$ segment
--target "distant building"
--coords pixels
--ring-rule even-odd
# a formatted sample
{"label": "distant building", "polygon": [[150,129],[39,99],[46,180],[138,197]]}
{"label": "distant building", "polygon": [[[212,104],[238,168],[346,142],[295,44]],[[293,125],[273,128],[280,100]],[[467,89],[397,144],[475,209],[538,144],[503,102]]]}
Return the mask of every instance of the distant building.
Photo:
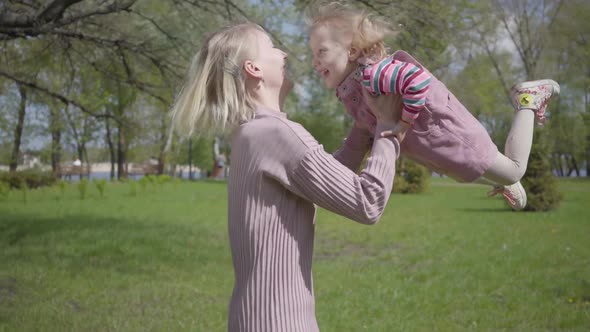
{"label": "distant building", "polygon": [[21,152],[22,164],[23,168],[31,168],[39,166],[39,167],[42,165],[40,159],[40,153],[36,151],[23,151],[25,152]]}

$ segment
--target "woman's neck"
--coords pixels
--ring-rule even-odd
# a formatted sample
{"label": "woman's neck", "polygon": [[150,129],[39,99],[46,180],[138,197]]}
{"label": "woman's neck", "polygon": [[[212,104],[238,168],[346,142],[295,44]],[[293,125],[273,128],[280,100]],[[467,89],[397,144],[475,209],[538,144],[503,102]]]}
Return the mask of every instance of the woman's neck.
{"label": "woman's neck", "polygon": [[273,92],[261,88],[257,91],[253,93],[253,99],[257,106],[264,107],[270,110],[274,110],[275,111],[280,112],[282,103],[280,102],[279,91]]}

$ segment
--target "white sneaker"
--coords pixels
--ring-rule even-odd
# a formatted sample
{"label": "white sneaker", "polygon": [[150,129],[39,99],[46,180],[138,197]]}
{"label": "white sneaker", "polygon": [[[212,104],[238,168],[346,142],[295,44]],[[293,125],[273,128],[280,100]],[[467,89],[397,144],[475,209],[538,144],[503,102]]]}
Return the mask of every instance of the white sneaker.
{"label": "white sneaker", "polygon": [[515,212],[524,209],[526,205],[527,201],[527,197],[526,192],[520,182],[516,183],[511,185],[505,186],[496,186],[492,191],[488,192],[488,196],[494,196],[498,194],[502,194],[504,198]]}
{"label": "white sneaker", "polygon": [[512,98],[515,110],[528,109],[535,110],[538,125],[542,125],[546,122],[545,113],[547,104],[553,95],[558,95],[560,92],[560,87],[558,83],[550,79],[544,79],[546,80],[528,81],[517,84],[512,87]]}

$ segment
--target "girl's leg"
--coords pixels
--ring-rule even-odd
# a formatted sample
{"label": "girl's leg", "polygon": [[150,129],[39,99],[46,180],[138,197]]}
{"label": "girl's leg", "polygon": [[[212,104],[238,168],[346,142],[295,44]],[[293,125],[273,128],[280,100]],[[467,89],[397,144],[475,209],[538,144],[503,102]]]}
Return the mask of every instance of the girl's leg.
{"label": "girl's leg", "polygon": [[509,185],[517,183],[525,174],[532,144],[535,117],[540,124],[545,123],[545,111],[547,104],[552,96],[558,94],[560,89],[558,84],[552,80],[540,80],[536,81],[525,82],[515,85],[512,89],[512,98],[516,112],[514,118],[505,146],[505,156],[499,153],[491,167],[484,173],[484,177],[503,185]]}
{"label": "girl's leg", "polygon": [[509,185],[518,182],[525,174],[532,144],[535,114],[531,109],[524,109],[516,112],[505,146],[505,154],[498,153],[494,162],[482,176],[498,184],[505,185]]}
{"label": "girl's leg", "polygon": [[481,184],[483,185],[487,185],[495,187],[500,185],[496,182],[490,180],[482,176],[474,181],[473,183]]}

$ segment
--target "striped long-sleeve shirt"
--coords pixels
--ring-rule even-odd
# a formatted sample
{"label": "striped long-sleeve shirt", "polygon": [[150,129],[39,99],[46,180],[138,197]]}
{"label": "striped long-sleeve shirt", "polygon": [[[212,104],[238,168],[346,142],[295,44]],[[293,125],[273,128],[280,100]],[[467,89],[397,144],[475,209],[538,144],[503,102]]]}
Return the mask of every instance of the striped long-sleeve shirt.
{"label": "striped long-sleeve shirt", "polygon": [[359,167],[370,139],[366,132],[354,128],[341,149],[334,155],[327,154],[323,148],[302,126],[287,119],[284,113],[259,108],[254,119],[241,125],[234,133],[231,144],[231,158],[232,166],[228,183],[228,228],[235,275],[235,284],[229,308],[228,331],[319,331],[316,319],[311,268],[312,264],[316,204],[327,209],[361,223],[370,224],[377,222],[385,207],[392,189],[396,160],[400,148],[397,139],[375,136],[365,169],[359,175],[351,170]]}
{"label": "striped long-sleeve shirt", "polygon": [[430,85],[431,77],[429,73],[420,67],[408,62],[404,62],[388,57],[372,65],[368,65],[362,69],[362,79],[361,84],[375,95],[387,94],[394,93],[402,95],[404,106],[402,112],[401,119],[406,122],[413,123],[425,105],[427,93]]}

